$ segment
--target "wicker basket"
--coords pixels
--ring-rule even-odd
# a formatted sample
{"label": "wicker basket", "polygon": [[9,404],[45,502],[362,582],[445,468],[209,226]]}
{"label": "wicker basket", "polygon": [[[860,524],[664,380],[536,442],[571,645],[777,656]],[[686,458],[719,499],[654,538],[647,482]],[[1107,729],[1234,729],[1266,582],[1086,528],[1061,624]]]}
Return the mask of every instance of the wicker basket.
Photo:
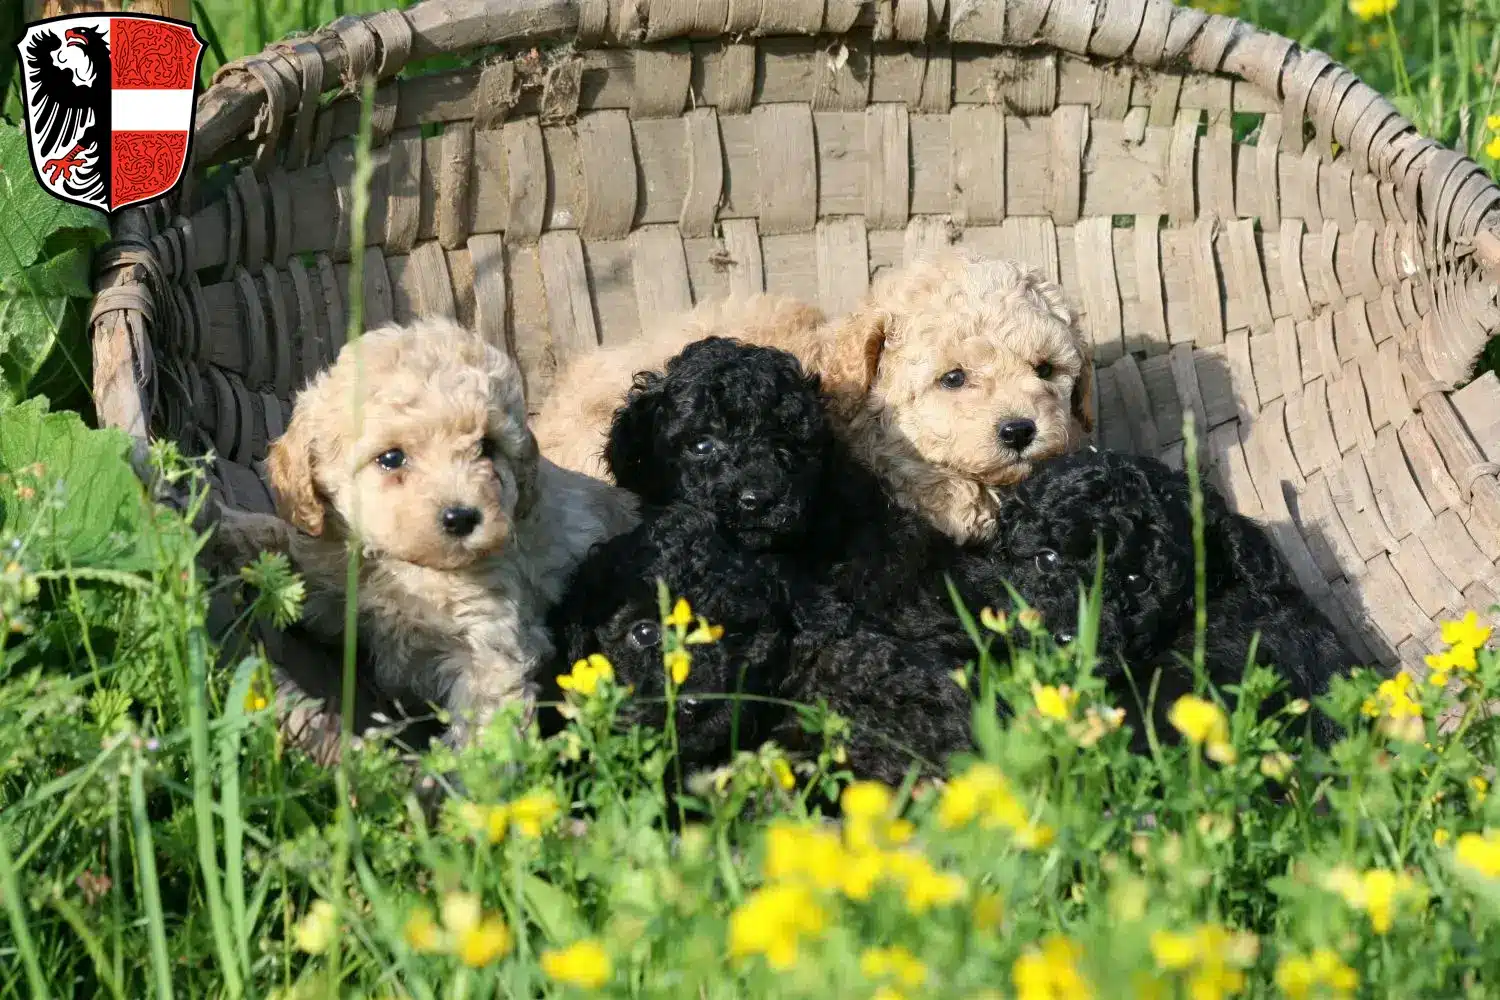
{"label": "wicker basket", "polygon": [[[220,457],[214,482],[221,503],[270,511],[258,460],[285,424],[294,390],[337,352],[344,338],[357,81],[376,74],[374,177],[363,280],[367,325],[432,313],[452,315],[514,353],[538,401],[560,357],[632,337],[650,317],[734,290],[780,290],[842,313],[865,292],[871,273],[945,240],[1042,265],[1080,305],[1095,346],[1098,444],[1182,460],[1181,415],[1195,414],[1207,468],[1239,509],[1268,523],[1304,586],[1341,622],[1369,661],[1420,667],[1442,617],[1492,606],[1500,589],[1500,383],[1490,374],[1453,393],[1499,323],[1500,191],[1474,162],[1419,135],[1388,101],[1324,55],[1232,19],[1146,0],[430,0],[403,11],[348,18],[223,68],[199,103],[193,185],[175,200],[120,214],[93,310],[97,408],[105,421],[140,437],[156,432]],[[415,72],[417,61],[440,55],[472,56],[469,67]]]}

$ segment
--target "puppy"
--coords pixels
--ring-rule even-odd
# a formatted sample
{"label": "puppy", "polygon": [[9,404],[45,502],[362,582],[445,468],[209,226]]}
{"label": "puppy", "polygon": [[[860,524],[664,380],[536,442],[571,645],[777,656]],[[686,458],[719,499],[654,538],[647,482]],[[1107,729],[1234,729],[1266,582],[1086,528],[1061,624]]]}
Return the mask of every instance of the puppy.
{"label": "puppy", "polygon": [[[786,559],[744,549],[714,516],[680,503],[668,507],[633,530],[602,544],[579,568],[567,594],[549,616],[561,655],[555,674],[577,659],[600,652],[611,660],[618,683],[633,686],[635,695],[626,703],[627,720],[662,727],[665,723],[665,678],[656,580],[664,580],[674,598],[686,597],[696,613],[724,630],[717,643],[691,646],[692,669],[676,695],[676,726],[684,769],[710,768],[729,762],[735,751],[773,740],[794,753],[815,753],[819,748],[803,729],[794,706],[823,703],[850,723],[846,762],[854,774],[898,785],[913,762],[940,767],[952,753],[970,748],[971,700],[948,674],[974,655],[967,641],[904,641],[862,624],[852,609],[807,586]],[[553,678],[548,678],[547,702],[563,697]],[[561,719],[543,712],[543,730],[557,727]]]}
{"label": "puppy", "polygon": [[304,621],[315,634],[331,637],[343,634],[348,547],[361,547],[358,605],[362,642],[369,650],[379,688],[435,702],[454,714],[450,742],[462,744],[504,704],[535,697],[534,672],[553,652],[543,616],[590,545],[635,523],[634,501],[624,491],[541,460],[528,424],[519,371],[505,354],[451,321],[430,318],[407,327],[389,326],[365,333],[298,394],[289,427],[271,447],[267,464],[280,518],[226,511],[219,541],[244,557],[262,549],[286,551],[309,585]]}
{"label": "puppy", "polygon": [[1034,269],[1012,261],[988,259],[955,247],[918,256],[910,265],[884,273],[855,312],[836,322],[819,322],[816,312],[784,298],[763,297],[698,307],[688,318],[621,345],[582,355],[560,371],[536,421],[543,452],[568,467],[594,471],[606,421],[628,390],[630,372],[657,369],[691,341],[713,333],[791,351],[809,371],[819,373],[831,398],[836,425],[861,461],[875,470],[901,504],[920,513],[959,541],[990,537],[995,529],[996,490],[1024,479],[1033,463],[1074,449],[1092,427],[1092,371],[1089,347],[1058,287]]}
{"label": "puppy", "polygon": [[[1188,478],[1152,458],[1088,451],[1046,462],[1007,498],[1000,511],[1000,531],[992,547],[997,569],[1063,642],[1071,641],[1076,627],[1080,588],[1092,586],[1103,546],[1102,604],[1097,649],[1101,670],[1117,691],[1117,703],[1131,715],[1137,704],[1123,669],[1128,666],[1142,698],[1148,698],[1155,674],[1154,724],[1158,735],[1169,742],[1175,735],[1165,716],[1176,699],[1193,691],[1193,674],[1187,663],[1194,646],[1194,555]],[[1211,485],[1203,484],[1207,618],[1205,671],[1217,688],[1241,681],[1254,635],[1259,635],[1255,661],[1275,668],[1287,684],[1265,707],[1271,710],[1291,698],[1311,698],[1325,692],[1331,678],[1358,665],[1328,619],[1298,587],[1287,564],[1264,531],[1247,518],[1232,511]],[[1315,711],[1312,735],[1325,745],[1338,735],[1331,721]],[[1143,727],[1135,725],[1135,749],[1147,747]]]}

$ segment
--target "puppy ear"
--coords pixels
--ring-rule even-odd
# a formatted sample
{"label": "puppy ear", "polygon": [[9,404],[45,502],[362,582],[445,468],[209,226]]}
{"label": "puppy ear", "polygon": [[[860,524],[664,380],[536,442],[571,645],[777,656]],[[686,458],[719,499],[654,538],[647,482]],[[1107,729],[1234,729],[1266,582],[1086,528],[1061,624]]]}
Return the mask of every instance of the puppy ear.
{"label": "puppy ear", "polygon": [[525,431],[522,447],[515,459],[515,471],[518,488],[518,496],[514,517],[518,520],[524,517],[532,510],[539,496],[539,476],[540,452],[536,438],[528,426]]}
{"label": "puppy ear", "polygon": [[320,536],[324,530],[325,506],[317,491],[314,475],[313,434],[308,420],[298,420],[295,412],[287,430],[269,446],[266,466],[279,517],[312,536]]}
{"label": "puppy ear", "polygon": [[1091,433],[1094,427],[1095,419],[1093,394],[1094,378],[1093,353],[1091,347],[1082,346],[1083,361],[1080,373],[1075,382],[1071,397],[1071,411],[1084,433]]}
{"label": "puppy ear", "polygon": [[649,503],[655,503],[663,487],[658,477],[651,474],[656,442],[657,428],[663,406],[663,392],[664,376],[657,372],[642,372],[637,374],[624,404],[615,411],[604,452],[604,459],[617,485],[636,494]]}
{"label": "puppy ear", "polygon": [[892,319],[889,311],[865,305],[850,315],[836,327],[821,368],[823,387],[840,410],[846,413],[853,411],[872,389]]}

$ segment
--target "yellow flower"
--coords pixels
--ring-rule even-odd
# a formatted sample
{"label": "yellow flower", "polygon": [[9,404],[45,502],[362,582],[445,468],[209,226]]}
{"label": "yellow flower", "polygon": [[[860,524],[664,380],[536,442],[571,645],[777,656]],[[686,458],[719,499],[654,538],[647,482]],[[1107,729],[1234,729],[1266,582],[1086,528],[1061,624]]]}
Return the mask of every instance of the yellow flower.
{"label": "yellow flower", "polygon": [[1483,776],[1475,775],[1469,779],[1468,784],[1475,794],[1476,804],[1481,804],[1485,801],[1489,787],[1488,781]]}
{"label": "yellow flower", "polygon": [[256,712],[265,709],[269,703],[267,698],[259,691],[253,688],[248,691],[244,700],[244,709],[248,712]]}
{"label": "yellow flower", "polygon": [[1405,672],[1380,683],[1374,697],[1365,700],[1361,708],[1362,713],[1369,717],[1379,719],[1379,729],[1394,738],[1409,741],[1421,739],[1423,734],[1422,707],[1413,695],[1420,697],[1420,688],[1414,689],[1411,676]]}
{"label": "yellow flower", "polygon": [[1500,831],[1486,830],[1483,835],[1472,833],[1465,833],[1459,837],[1455,846],[1455,858],[1461,864],[1478,872],[1488,878],[1500,878]]}
{"label": "yellow flower", "polygon": [[887,985],[880,985],[871,996],[871,1000],[906,1000],[905,996]]}
{"label": "yellow flower", "polygon": [[1433,842],[1436,847],[1440,849],[1445,847],[1451,842],[1451,832],[1444,828],[1437,828],[1433,834]]}
{"label": "yellow flower", "polygon": [[683,642],[688,645],[695,644],[711,644],[721,639],[724,631],[722,626],[711,625],[704,619],[700,617],[696,629],[684,637]]}
{"label": "yellow flower", "polygon": [[1492,159],[1500,159],[1500,134],[1496,134],[1484,147],[1485,153]]}
{"label": "yellow flower", "polygon": [[482,835],[492,844],[498,843],[504,839],[509,819],[509,808],[504,805],[481,806],[471,802],[465,802],[458,807],[458,814],[461,823],[476,837]]}
{"label": "yellow flower", "polygon": [[481,919],[482,911],[479,898],[472,893],[452,892],[445,896],[441,904],[441,919],[443,924],[451,933],[461,934],[476,927]]}
{"label": "yellow flower", "polygon": [[332,904],[325,900],[316,900],[310,907],[306,915],[299,921],[294,930],[296,946],[301,950],[310,954],[322,954],[331,942],[337,923],[337,913]]}
{"label": "yellow flower", "polygon": [[664,662],[672,681],[674,685],[680,685],[685,682],[690,672],[691,656],[685,649],[673,649],[664,653]]}
{"label": "yellow flower", "polygon": [[1065,722],[1069,720],[1079,695],[1066,685],[1059,687],[1040,685],[1034,682],[1031,689],[1038,712],[1045,717],[1058,721]]}
{"label": "yellow flower", "polygon": [[1259,766],[1260,774],[1279,782],[1283,781],[1292,768],[1294,762],[1291,757],[1283,752],[1277,751],[1261,757]]}
{"label": "yellow flower", "polygon": [[1398,0],[1349,0],[1349,10],[1361,20],[1366,22],[1382,18],[1396,9]]}
{"label": "yellow flower", "polygon": [[788,762],[784,758],[778,757],[771,762],[771,769],[776,782],[785,790],[792,790],[796,784],[796,778]]}
{"label": "yellow flower", "polygon": [[440,951],[442,947],[442,937],[440,929],[428,908],[420,906],[409,915],[404,927],[403,936],[410,947],[420,953],[428,953]]}
{"label": "yellow flower", "polygon": [[1018,845],[1027,848],[1042,847],[1051,842],[1054,833],[1049,827],[1034,824],[1023,805],[1014,795],[1003,773],[993,765],[981,762],[970,767],[965,773],[950,780],[945,786],[938,805],[938,824],[944,829],[956,829],[979,819],[983,828],[1009,827]]}
{"label": "yellow flower", "polygon": [[1082,722],[1070,725],[1070,734],[1080,747],[1086,749],[1095,745],[1106,735],[1117,730],[1122,726],[1125,716],[1124,709],[1109,707],[1100,708],[1091,705],[1085,712]]}
{"label": "yellow flower", "polygon": [[612,969],[610,957],[601,944],[592,938],[573,943],[564,949],[544,951],[540,960],[543,971],[553,980],[587,989],[597,989],[610,980]]}
{"label": "yellow flower", "polygon": [[1500,115],[1491,114],[1486,117],[1486,127],[1493,132],[1500,131]]}
{"label": "yellow flower", "polygon": [[1475,650],[1483,647],[1492,633],[1492,628],[1480,625],[1477,613],[1471,610],[1460,620],[1441,623],[1441,635],[1443,643],[1453,646],[1465,646]]}
{"label": "yellow flower", "polygon": [[1177,971],[1188,967],[1193,964],[1198,955],[1197,943],[1192,936],[1170,931],[1159,930],[1152,933],[1150,943],[1152,954],[1158,966],[1167,971]]}
{"label": "yellow flower", "polygon": [[509,817],[516,830],[524,836],[535,839],[540,837],[546,827],[550,825],[559,813],[559,804],[554,793],[546,789],[538,789],[516,800],[508,806]]}
{"label": "yellow flower", "polygon": [[900,945],[885,949],[877,948],[868,949],[861,955],[860,962],[861,973],[866,979],[877,980],[889,978],[908,988],[918,987],[926,981],[928,974],[927,966]]}
{"label": "yellow flower", "polygon": [[462,963],[471,967],[482,967],[507,953],[512,948],[512,936],[507,926],[498,916],[483,917],[477,924],[457,934],[455,953]]}
{"label": "yellow flower", "polygon": [[570,674],[557,677],[558,686],[565,691],[575,691],[585,697],[593,697],[601,682],[612,682],[614,678],[612,664],[604,655],[595,653],[574,663]]}
{"label": "yellow flower", "polygon": [[671,612],[664,621],[665,625],[684,629],[692,623],[693,618],[690,606],[685,598],[678,598]]}
{"label": "yellow flower", "polygon": [[1026,608],[1018,613],[1016,620],[1021,627],[1029,632],[1035,632],[1042,628],[1043,620],[1041,613],[1032,608]]}
{"label": "yellow flower", "polygon": [[1012,979],[1019,1000],[1091,1000],[1093,992],[1087,980],[1083,978],[1077,967],[1082,950],[1066,937],[1051,935],[1042,942],[1040,948],[1028,948],[1012,965]]}
{"label": "yellow flower", "polygon": [[841,807],[846,820],[858,822],[868,822],[886,815],[889,811],[893,800],[890,790],[881,783],[873,781],[858,781],[845,788],[841,796]]}
{"label": "yellow flower", "polygon": [[796,882],[775,884],[755,890],[731,915],[729,923],[729,949],[732,957],[741,958],[757,954],[763,955],[772,969],[785,970],[796,964],[800,938],[819,936],[826,925],[826,914],[807,886]]}
{"label": "yellow flower", "polygon": [[1375,934],[1383,935],[1389,932],[1393,923],[1393,914],[1398,901],[1418,892],[1418,886],[1409,875],[1378,868],[1359,874],[1343,865],[1329,872],[1324,879],[1324,887],[1340,895],[1350,907],[1368,913]]}
{"label": "yellow flower", "polygon": [[1204,745],[1208,757],[1222,764],[1234,763],[1237,754],[1229,741],[1229,731],[1227,718],[1220,707],[1208,700],[1192,695],[1185,695],[1172,706],[1168,718],[1170,723],[1194,745]]}
{"label": "yellow flower", "polygon": [[903,851],[892,855],[888,861],[889,869],[903,885],[905,905],[911,913],[921,915],[934,907],[951,904],[963,898],[967,887],[960,875],[937,871],[923,854],[912,851]]}
{"label": "yellow flower", "polygon": [[863,850],[846,856],[839,873],[839,890],[850,899],[861,901],[869,899],[875,887],[887,873],[887,858],[883,852],[876,850]]}
{"label": "yellow flower", "polygon": [[1010,617],[1003,611],[997,612],[987,606],[980,611],[980,622],[984,627],[1001,635],[1008,635],[1011,625]]}
{"label": "yellow flower", "polygon": [[1279,990],[1291,1000],[1304,1000],[1320,985],[1327,988],[1323,996],[1331,995],[1338,1000],[1346,1000],[1358,985],[1358,976],[1335,952],[1327,948],[1318,948],[1308,957],[1293,953],[1283,957],[1278,963],[1275,972],[1275,982]]}

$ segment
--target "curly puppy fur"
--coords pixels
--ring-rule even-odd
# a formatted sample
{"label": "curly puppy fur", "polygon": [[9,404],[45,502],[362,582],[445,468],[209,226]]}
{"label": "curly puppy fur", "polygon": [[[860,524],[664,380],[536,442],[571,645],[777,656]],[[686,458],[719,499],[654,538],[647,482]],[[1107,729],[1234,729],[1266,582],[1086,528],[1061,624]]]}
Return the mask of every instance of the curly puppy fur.
{"label": "curly puppy fur", "polygon": [[[1086,450],[1045,464],[1007,498],[1001,509],[1000,532],[993,546],[998,569],[1062,642],[1070,640],[1076,625],[1080,591],[1094,583],[1102,545],[1102,605],[1097,648],[1102,673],[1116,686],[1119,702],[1135,719],[1138,702],[1123,668],[1128,665],[1141,700],[1149,698],[1154,674],[1158,676],[1152,715],[1157,734],[1166,741],[1176,736],[1165,715],[1177,698],[1194,690],[1190,661],[1194,638],[1194,558],[1189,483],[1186,475],[1150,458]],[[1325,692],[1331,678],[1358,665],[1330,622],[1296,584],[1285,561],[1260,526],[1233,511],[1210,485],[1203,488],[1207,620],[1205,669],[1216,688],[1239,683],[1257,633],[1256,662],[1276,668],[1286,684],[1264,707],[1271,710],[1293,697],[1309,698]],[[1314,711],[1313,736],[1325,744],[1337,734],[1331,721]],[[1134,748],[1146,749],[1145,732],[1135,725]]]}
{"label": "curly puppy fur", "polygon": [[230,545],[246,552],[266,548],[285,550],[305,576],[310,590],[304,618],[318,634],[342,633],[347,545],[356,540],[364,550],[358,594],[362,639],[371,651],[378,686],[441,704],[455,716],[450,739],[461,744],[499,708],[514,699],[533,699],[535,669],[553,653],[544,613],[559,596],[569,574],[593,543],[627,528],[635,521],[634,500],[623,491],[542,460],[527,424],[520,372],[505,354],[453,322],[431,318],[406,327],[390,326],[367,332],[299,393],[287,431],[270,448],[267,464],[281,519],[234,513],[220,528]]}
{"label": "curly puppy fur", "polygon": [[1013,261],[988,259],[956,247],[919,254],[909,265],[882,273],[859,308],[838,322],[819,322],[817,312],[785,298],[764,296],[700,307],[684,319],[622,345],[582,355],[560,371],[536,421],[543,453],[566,466],[596,473],[598,450],[609,415],[625,395],[633,372],[658,368],[692,341],[714,333],[792,352],[809,371],[820,373],[832,400],[836,426],[860,459],[890,484],[896,498],[960,541],[991,536],[995,528],[996,490],[1026,478],[1033,463],[1074,449],[1092,427],[1092,370],[1089,346],[1057,286],[1036,270]]}
{"label": "curly puppy fur", "polygon": [[724,538],[745,551],[781,554],[801,573],[901,635],[922,636],[957,623],[941,576],[967,559],[958,543],[894,500],[889,486],[861,463],[834,429],[819,375],[806,373],[791,353],[723,338],[708,338],[689,345],[659,372],[642,372],[612,425],[605,456],[617,482],[651,508],[681,503],[713,515]]}
{"label": "curly puppy fur", "polygon": [[[814,593],[782,559],[744,550],[712,515],[678,504],[597,548],[578,570],[566,595],[548,616],[561,654],[557,669],[595,652],[609,656],[619,683],[634,687],[626,719],[659,727],[665,725],[665,686],[656,580],[664,580],[673,595],[687,598],[695,611],[725,630],[717,644],[694,646],[691,671],[678,693],[676,719],[682,763],[692,771],[729,762],[734,752],[772,740],[795,753],[816,753],[820,738],[803,731],[796,711],[782,702],[825,705],[849,721],[848,765],[855,774],[898,785],[914,760],[940,766],[955,752],[970,749],[971,698],[947,675],[974,653],[962,640],[905,641],[862,626],[847,606]],[[542,712],[543,730],[555,729],[562,721],[555,713]],[[543,699],[562,700],[553,677]]]}

